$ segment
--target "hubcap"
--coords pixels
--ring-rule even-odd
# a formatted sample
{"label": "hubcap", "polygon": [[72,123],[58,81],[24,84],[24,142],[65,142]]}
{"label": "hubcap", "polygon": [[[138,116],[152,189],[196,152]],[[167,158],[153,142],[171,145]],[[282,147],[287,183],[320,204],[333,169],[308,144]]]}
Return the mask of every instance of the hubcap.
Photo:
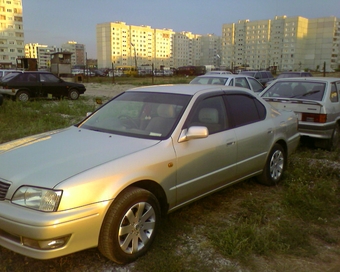
{"label": "hubcap", "polygon": [[139,251],[147,244],[151,237],[155,227],[156,218],[154,209],[151,205],[145,202],[140,202],[131,207],[126,213],[123,217],[119,229],[118,238],[119,244],[122,250],[126,253],[130,254],[135,253]]}
{"label": "hubcap", "polygon": [[273,154],[271,158],[270,165],[270,175],[273,180],[277,180],[281,177],[283,169],[284,163],[284,159],[283,154],[280,150],[276,150]]}
{"label": "hubcap", "polygon": [[18,100],[23,102],[27,102],[28,100],[28,95],[24,93],[23,93],[19,95]]}

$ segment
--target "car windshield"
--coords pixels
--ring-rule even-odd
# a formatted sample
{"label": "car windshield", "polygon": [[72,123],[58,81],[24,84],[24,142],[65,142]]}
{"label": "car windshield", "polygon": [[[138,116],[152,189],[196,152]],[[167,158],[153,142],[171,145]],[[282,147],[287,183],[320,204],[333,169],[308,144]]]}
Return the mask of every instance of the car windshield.
{"label": "car windshield", "polygon": [[190,83],[191,84],[212,84],[221,85],[225,85],[228,79],[228,77],[218,77],[208,76],[206,77],[197,77],[193,79]]}
{"label": "car windshield", "polygon": [[168,138],[176,125],[179,119],[192,96],[185,95],[149,92],[132,92],[126,92],[115,98],[106,104],[79,125],[79,127],[98,131],[136,137],[155,139],[164,139]]}
{"label": "car windshield", "polygon": [[283,98],[293,98],[309,100],[320,101],[322,100],[324,95],[326,84],[318,82],[296,81],[283,81],[281,82],[277,82],[271,85],[263,95],[262,93],[262,97]]}

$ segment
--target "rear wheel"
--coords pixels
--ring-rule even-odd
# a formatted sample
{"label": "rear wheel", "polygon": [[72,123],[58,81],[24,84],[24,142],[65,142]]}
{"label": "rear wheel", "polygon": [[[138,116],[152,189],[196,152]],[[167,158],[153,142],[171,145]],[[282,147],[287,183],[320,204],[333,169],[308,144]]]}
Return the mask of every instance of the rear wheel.
{"label": "rear wheel", "polygon": [[72,88],[71,90],[70,88],[68,95],[69,99],[73,100],[77,100],[79,97],[79,91],[76,89]]}
{"label": "rear wheel", "polygon": [[16,100],[18,101],[25,102],[29,101],[30,97],[30,95],[28,91],[23,91],[25,90],[20,91],[20,89],[16,94]]}
{"label": "rear wheel", "polygon": [[280,144],[275,144],[270,152],[265,166],[261,175],[257,177],[259,183],[269,186],[272,186],[278,184],[281,179],[286,166],[286,156],[285,152],[283,148]]}
{"label": "rear wheel", "polygon": [[158,201],[154,195],[148,191],[140,188],[132,187],[127,189],[113,202],[106,215],[101,229],[98,247],[101,253],[109,259],[117,263],[122,264],[132,262],[147,252],[151,245],[155,237],[158,227],[160,219],[160,209]]}
{"label": "rear wheel", "polygon": [[340,126],[338,122],[335,126],[334,131],[333,129],[332,137],[327,143],[327,149],[330,150],[335,150],[340,148]]}

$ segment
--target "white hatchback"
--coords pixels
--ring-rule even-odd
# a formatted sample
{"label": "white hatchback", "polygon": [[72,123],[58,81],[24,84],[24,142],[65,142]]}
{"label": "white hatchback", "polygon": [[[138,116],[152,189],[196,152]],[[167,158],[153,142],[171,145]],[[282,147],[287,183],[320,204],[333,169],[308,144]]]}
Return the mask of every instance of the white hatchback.
{"label": "white hatchback", "polygon": [[340,78],[312,77],[304,78],[288,78],[278,79],[265,89],[260,95],[264,99],[278,109],[289,109],[295,111],[299,120],[299,127],[300,135],[310,137],[314,139],[314,144],[318,147],[324,148],[332,150],[338,148],[340,144]]}

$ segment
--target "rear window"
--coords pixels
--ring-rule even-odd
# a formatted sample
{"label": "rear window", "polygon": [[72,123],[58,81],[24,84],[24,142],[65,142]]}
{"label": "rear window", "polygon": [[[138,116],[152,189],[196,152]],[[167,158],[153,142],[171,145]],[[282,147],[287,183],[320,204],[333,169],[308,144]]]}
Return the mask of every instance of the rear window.
{"label": "rear window", "polygon": [[325,91],[326,83],[315,82],[297,81],[284,81],[282,82],[277,82],[268,88],[268,89],[262,96],[262,97],[285,98],[292,98],[317,101],[322,101]]}

